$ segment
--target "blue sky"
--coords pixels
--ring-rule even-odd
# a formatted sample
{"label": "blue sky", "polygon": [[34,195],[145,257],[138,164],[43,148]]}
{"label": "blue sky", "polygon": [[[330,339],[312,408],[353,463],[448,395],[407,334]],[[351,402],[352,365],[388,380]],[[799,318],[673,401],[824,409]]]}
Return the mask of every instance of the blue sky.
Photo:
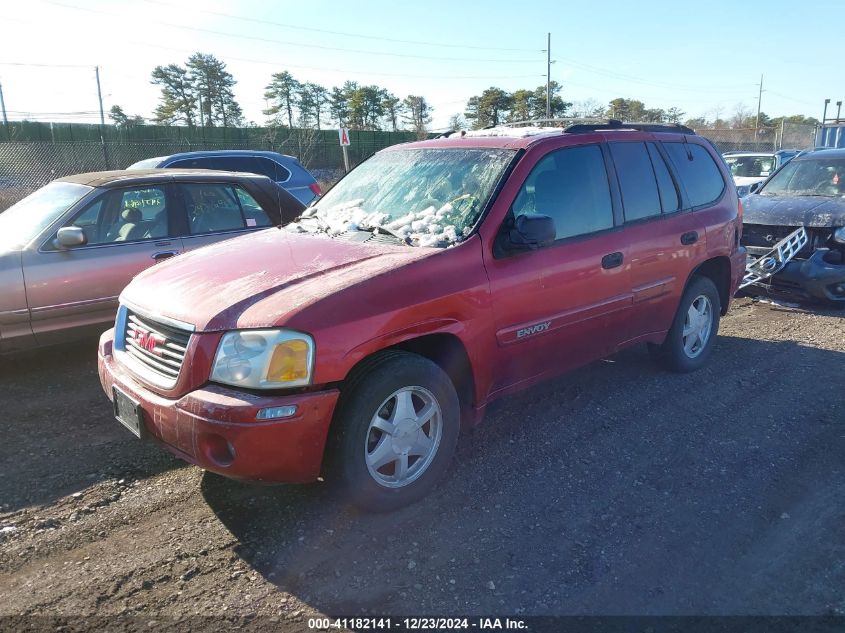
{"label": "blue sky", "polygon": [[492,85],[508,90],[537,87],[545,82],[545,38],[552,32],[552,78],[562,83],[566,100],[606,102],[615,97],[639,98],[649,107],[679,107],[689,115],[730,116],[739,104],[756,111],[759,77],[764,74],[763,111],[773,116],[800,113],[820,117],[824,98],[845,99],[836,37],[823,38],[825,15],[839,12],[840,2],[813,0],[802,2],[734,2],[715,0],[694,3],[642,1],[635,4],[606,0],[591,11],[588,3],[536,2],[372,1],[183,0],[177,4],[158,0],[10,0],[4,4],[3,36],[0,40],[0,81],[11,118],[97,121],[97,102],[93,66],[99,64],[106,108],[118,103],[129,113],[150,116],[158,97],[158,88],[149,84],[149,73],[156,64],[181,63],[194,51],[210,52],[225,61],[238,82],[235,91],[247,118],[262,123],[263,91],[272,73],[287,69],[300,79],[332,87],[347,79],[384,86],[399,96],[422,94],[435,106],[433,128],[443,127],[451,115],[462,111],[467,98]]}

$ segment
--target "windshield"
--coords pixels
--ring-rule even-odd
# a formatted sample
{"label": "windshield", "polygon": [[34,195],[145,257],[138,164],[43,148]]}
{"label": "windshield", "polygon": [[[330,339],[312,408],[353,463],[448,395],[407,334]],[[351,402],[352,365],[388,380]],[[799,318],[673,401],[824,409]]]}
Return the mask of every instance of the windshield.
{"label": "windshield", "polygon": [[763,195],[845,197],[845,159],[839,158],[820,158],[791,160],[759,191]]}
{"label": "windshield", "polygon": [[93,189],[91,187],[75,183],[61,182],[53,182],[31,194],[0,214],[0,250],[20,248],[24,246],[55,221],[68,209]]}
{"label": "windshield", "polygon": [[725,160],[730,169],[732,176],[737,177],[766,177],[773,171],[775,160],[774,156],[726,156]]}
{"label": "windshield", "polygon": [[515,154],[514,150],[494,149],[447,149],[394,150],[381,152],[365,162],[340,181],[320,200],[304,212],[302,218],[292,226],[292,230],[320,231],[333,235],[354,231],[371,231],[378,229],[414,246],[444,247],[456,244],[468,236],[484,208],[495,186]]}

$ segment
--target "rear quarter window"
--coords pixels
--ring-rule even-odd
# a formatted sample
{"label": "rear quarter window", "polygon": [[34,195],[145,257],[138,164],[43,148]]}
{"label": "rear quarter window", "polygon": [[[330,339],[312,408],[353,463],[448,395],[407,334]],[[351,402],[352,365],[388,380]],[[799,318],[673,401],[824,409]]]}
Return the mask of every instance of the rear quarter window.
{"label": "rear quarter window", "polygon": [[693,143],[671,142],[664,142],[663,145],[667,152],[674,168],[689,199],[689,206],[694,208],[710,205],[720,198],[726,186],[721,173],[716,163],[710,154],[703,146]]}
{"label": "rear quarter window", "polygon": [[258,173],[266,176],[277,182],[283,182],[289,179],[291,174],[286,168],[272,160],[261,157],[256,158]]}

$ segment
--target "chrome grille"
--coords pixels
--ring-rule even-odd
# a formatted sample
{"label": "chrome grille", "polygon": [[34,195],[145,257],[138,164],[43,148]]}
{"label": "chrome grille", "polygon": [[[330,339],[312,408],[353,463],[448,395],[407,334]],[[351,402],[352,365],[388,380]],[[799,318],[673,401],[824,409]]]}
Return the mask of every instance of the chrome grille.
{"label": "chrome grille", "polygon": [[[799,228],[798,226],[775,226],[751,224],[744,224],[742,242],[743,246],[750,247],[749,252],[760,254],[773,248],[775,244],[789,235]],[[824,245],[830,238],[832,229],[826,228],[819,228],[811,227],[805,229],[809,239],[796,256],[801,259],[810,257],[815,249]]]}
{"label": "chrome grille", "polygon": [[127,311],[124,341],[126,353],[150,371],[172,383],[176,381],[182,367],[191,333],[188,331],[164,324],[128,311]]}

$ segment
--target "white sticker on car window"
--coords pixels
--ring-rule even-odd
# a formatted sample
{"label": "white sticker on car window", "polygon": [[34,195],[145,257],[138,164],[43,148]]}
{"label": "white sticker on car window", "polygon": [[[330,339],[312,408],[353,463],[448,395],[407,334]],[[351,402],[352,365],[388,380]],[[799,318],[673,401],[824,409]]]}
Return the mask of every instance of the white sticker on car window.
{"label": "white sticker on car window", "polygon": [[247,218],[246,221],[246,225],[252,227],[257,226],[257,222],[256,219],[252,218]]}

